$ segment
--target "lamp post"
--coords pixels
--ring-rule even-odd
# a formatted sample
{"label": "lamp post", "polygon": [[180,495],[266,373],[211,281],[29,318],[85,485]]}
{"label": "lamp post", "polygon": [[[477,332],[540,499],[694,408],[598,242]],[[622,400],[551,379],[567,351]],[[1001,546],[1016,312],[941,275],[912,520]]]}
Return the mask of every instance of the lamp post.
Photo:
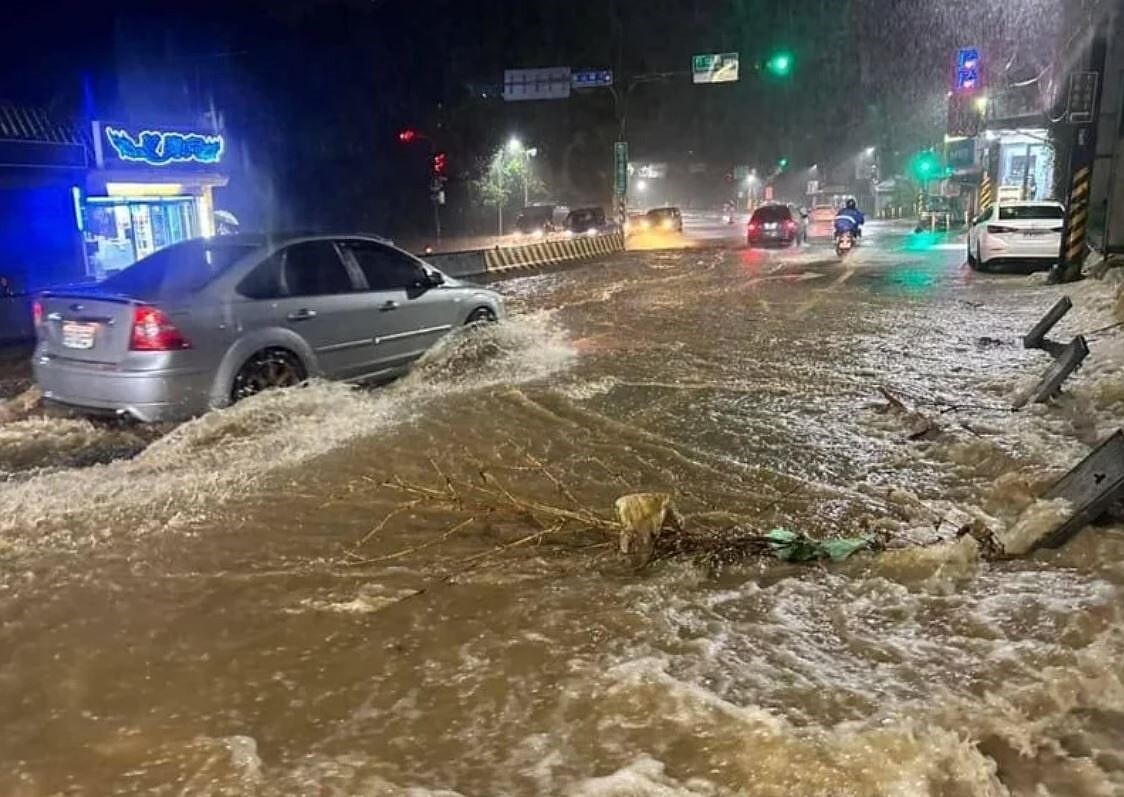
{"label": "lamp post", "polygon": [[513,136],[509,141],[507,147],[509,152],[513,154],[522,154],[524,158],[523,183],[524,191],[524,207],[529,206],[529,178],[530,162],[532,158],[536,157],[538,153],[537,148],[525,148],[519,138]]}

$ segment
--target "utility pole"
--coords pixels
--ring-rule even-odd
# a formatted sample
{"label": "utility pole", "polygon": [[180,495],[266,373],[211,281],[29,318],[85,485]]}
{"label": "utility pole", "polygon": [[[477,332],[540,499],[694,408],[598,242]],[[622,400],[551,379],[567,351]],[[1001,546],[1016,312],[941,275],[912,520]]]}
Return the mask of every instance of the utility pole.
{"label": "utility pole", "polygon": [[1097,133],[1106,62],[1107,42],[1105,26],[1097,26],[1086,62],[1087,69],[1073,71],[1070,76],[1067,110],[1067,120],[1072,127],[1070,159],[1066,189],[1067,207],[1061,242],[1060,261],[1051,277],[1054,282],[1070,282],[1080,279],[1082,266],[1085,261],[1093,169],[1096,157]]}

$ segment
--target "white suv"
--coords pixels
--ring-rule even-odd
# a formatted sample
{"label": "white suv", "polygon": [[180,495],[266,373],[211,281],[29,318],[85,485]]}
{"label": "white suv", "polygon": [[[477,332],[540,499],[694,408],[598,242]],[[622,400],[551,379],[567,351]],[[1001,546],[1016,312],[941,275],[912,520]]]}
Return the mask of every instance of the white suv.
{"label": "white suv", "polygon": [[1001,202],[988,208],[971,223],[968,236],[968,263],[972,268],[981,270],[1000,265],[1030,266],[1037,268],[1049,268],[1058,261],[1065,214],[1064,206],[1055,202]]}

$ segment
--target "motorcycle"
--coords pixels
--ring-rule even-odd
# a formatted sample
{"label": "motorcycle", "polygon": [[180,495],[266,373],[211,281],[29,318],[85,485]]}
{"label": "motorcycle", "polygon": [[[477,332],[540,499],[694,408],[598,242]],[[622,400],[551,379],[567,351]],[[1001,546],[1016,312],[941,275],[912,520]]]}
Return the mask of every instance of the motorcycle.
{"label": "motorcycle", "polygon": [[855,236],[852,231],[847,230],[835,233],[835,250],[838,257],[843,258],[853,249],[856,243]]}

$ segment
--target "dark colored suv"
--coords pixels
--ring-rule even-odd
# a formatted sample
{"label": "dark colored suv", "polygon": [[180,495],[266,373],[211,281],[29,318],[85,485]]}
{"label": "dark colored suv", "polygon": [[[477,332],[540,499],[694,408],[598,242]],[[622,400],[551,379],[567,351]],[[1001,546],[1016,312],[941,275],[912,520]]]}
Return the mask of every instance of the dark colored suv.
{"label": "dark colored suv", "polygon": [[576,235],[582,234],[593,235],[599,234],[606,225],[606,218],[603,209],[599,207],[586,207],[572,210],[566,219],[565,228],[569,233]]}
{"label": "dark colored suv", "polygon": [[800,241],[801,225],[789,206],[781,204],[761,206],[755,210],[747,226],[747,243],[750,247],[774,245],[779,246],[797,245]]}

